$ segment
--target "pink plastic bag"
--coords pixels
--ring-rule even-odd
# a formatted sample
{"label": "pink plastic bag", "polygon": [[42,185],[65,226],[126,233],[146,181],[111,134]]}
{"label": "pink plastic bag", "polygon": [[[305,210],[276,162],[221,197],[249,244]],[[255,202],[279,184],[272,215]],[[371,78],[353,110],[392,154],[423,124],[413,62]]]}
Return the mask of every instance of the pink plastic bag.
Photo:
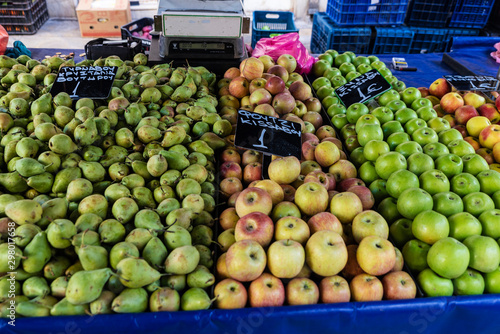
{"label": "pink plastic bag", "polygon": [[289,54],[294,56],[297,61],[297,68],[295,71],[300,74],[307,74],[311,71],[312,67],[316,60],[313,56],[311,56],[303,44],[300,42],[298,33],[289,33],[269,38],[261,38],[256,44],[252,53],[252,56],[257,58],[263,55],[269,55],[276,61],[281,54]]}
{"label": "pink plastic bag", "polygon": [[500,63],[500,41],[498,44],[497,42],[494,46],[497,51],[493,52],[490,53],[491,57],[492,57],[497,61],[495,62]]}

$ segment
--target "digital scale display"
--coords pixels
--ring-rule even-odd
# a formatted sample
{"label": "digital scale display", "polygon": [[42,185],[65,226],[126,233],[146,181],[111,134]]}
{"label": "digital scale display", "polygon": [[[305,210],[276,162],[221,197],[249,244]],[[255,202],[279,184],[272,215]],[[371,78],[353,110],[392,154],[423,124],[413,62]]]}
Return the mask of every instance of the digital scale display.
{"label": "digital scale display", "polygon": [[216,43],[196,42],[180,42],[179,45],[180,50],[225,50],[225,44],[223,43]]}

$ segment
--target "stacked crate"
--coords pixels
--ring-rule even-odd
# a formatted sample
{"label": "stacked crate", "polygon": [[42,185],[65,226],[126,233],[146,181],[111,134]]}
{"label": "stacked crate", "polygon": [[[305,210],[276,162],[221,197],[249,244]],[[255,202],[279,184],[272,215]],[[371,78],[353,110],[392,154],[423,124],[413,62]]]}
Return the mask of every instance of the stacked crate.
{"label": "stacked crate", "polygon": [[8,0],[6,1],[2,1],[0,8],[0,23],[10,35],[20,35],[35,34],[42,25],[46,22],[49,17],[46,0]]}

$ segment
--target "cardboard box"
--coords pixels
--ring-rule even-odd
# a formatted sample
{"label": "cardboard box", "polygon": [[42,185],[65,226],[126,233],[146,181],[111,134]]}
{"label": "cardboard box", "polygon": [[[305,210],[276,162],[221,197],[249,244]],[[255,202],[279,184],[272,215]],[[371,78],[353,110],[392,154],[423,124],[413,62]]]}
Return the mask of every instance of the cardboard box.
{"label": "cardboard box", "polygon": [[121,37],[121,26],[131,22],[131,17],[130,0],[80,0],[76,10],[82,37]]}

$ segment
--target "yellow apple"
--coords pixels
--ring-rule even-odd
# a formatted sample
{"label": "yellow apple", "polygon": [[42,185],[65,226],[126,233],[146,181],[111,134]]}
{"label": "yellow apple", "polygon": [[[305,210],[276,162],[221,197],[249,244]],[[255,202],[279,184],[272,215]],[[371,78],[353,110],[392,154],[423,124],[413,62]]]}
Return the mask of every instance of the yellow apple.
{"label": "yellow apple", "polygon": [[469,135],[473,137],[478,137],[481,131],[486,127],[490,125],[491,125],[491,123],[489,119],[483,116],[476,116],[469,119],[466,124],[466,128]]}
{"label": "yellow apple", "polygon": [[499,142],[500,142],[500,125],[496,124],[493,124],[486,127],[480,132],[479,137],[479,141],[482,147],[486,147],[487,148],[492,149],[495,144]]}

